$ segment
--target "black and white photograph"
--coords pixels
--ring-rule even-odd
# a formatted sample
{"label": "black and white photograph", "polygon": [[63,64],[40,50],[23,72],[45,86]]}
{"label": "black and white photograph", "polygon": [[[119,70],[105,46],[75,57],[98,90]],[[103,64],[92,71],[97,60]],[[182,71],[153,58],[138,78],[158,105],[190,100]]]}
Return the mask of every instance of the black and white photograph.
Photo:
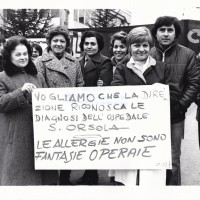
{"label": "black and white photograph", "polygon": [[38,0],[29,2],[8,0],[2,3],[0,7],[0,191],[1,200],[17,200],[31,199],[44,200],[59,200],[70,198],[75,200],[104,198],[150,200],[170,199],[175,200],[198,199],[200,192],[200,49],[200,0],[180,1],[143,0],[107,1],[76,0],[70,3],[63,0],[52,1],[47,3]]}

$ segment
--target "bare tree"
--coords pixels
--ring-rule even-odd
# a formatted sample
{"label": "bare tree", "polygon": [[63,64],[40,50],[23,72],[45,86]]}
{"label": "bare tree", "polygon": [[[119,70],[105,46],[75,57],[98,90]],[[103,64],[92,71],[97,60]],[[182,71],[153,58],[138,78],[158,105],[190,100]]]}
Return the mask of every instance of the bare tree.
{"label": "bare tree", "polygon": [[112,9],[95,9],[93,12],[92,10],[90,14],[91,16],[91,21],[87,21],[86,24],[87,25],[92,28],[107,27],[125,26],[129,25],[128,21],[127,21],[126,17],[121,14],[120,10]]}

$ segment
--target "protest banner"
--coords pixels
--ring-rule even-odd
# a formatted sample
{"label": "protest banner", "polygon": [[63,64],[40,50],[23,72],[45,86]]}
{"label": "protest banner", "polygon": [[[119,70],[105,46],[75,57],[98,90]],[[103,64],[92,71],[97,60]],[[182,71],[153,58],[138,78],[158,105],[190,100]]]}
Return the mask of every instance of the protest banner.
{"label": "protest banner", "polygon": [[32,95],[33,107],[34,139],[35,155],[35,168],[38,169],[171,169],[171,147],[169,90],[168,86],[161,85],[141,86],[131,86],[89,87],[65,88],[51,88],[35,89]]}

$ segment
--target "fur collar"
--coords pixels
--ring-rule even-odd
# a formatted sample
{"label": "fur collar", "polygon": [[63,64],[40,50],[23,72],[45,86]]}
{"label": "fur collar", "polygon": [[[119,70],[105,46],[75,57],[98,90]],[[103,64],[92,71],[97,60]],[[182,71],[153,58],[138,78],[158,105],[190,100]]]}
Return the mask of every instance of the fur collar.
{"label": "fur collar", "polygon": [[32,60],[30,59],[28,64],[27,66],[23,68],[19,68],[13,64],[13,63],[9,61],[10,62],[4,62],[3,64],[3,68],[5,72],[8,76],[12,76],[22,72],[23,71],[24,71],[28,74],[34,75],[37,74],[37,70]]}

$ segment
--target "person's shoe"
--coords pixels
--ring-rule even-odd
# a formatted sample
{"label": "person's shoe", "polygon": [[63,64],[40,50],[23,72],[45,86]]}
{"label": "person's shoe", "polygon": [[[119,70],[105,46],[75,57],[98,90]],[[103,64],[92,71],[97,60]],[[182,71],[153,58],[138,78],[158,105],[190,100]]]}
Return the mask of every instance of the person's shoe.
{"label": "person's shoe", "polygon": [[110,183],[113,184],[115,183],[115,177],[110,177]]}
{"label": "person's shoe", "polygon": [[98,177],[89,177],[89,185],[98,185]]}
{"label": "person's shoe", "polygon": [[70,186],[75,185],[69,180],[63,180],[65,181],[61,180],[63,181],[60,180],[59,185],[72,185]]}
{"label": "person's shoe", "polygon": [[78,178],[77,184],[80,185],[98,185],[98,177],[93,178],[85,176],[82,176],[79,180]]}
{"label": "person's shoe", "polygon": [[79,178],[77,182],[76,183],[76,184],[81,185],[88,185],[89,183],[89,177],[83,176],[80,178]]}
{"label": "person's shoe", "polygon": [[124,186],[124,184],[120,182],[114,181],[114,185],[117,186]]}

